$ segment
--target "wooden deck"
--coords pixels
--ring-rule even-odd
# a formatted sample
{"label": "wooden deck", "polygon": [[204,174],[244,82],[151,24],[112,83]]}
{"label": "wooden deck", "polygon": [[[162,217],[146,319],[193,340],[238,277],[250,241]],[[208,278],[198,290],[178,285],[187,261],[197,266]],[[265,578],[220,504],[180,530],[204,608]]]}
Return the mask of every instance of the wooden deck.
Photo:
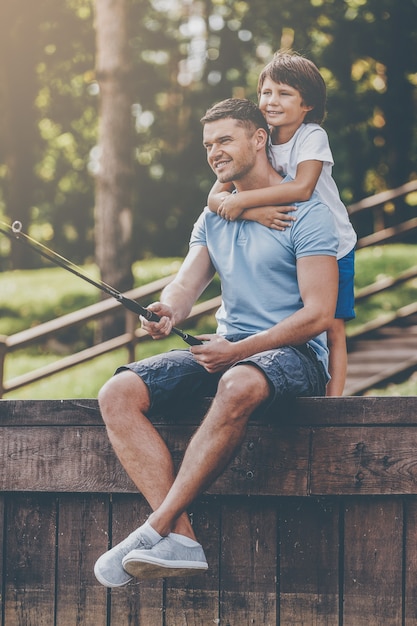
{"label": "wooden deck", "polygon": [[[417,626],[417,398],[304,398],[285,406],[273,422],[265,420],[251,423],[240,451],[209,491],[195,502],[191,511],[197,534],[204,547],[209,563],[209,572],[195,577],[155,581],[136,581],[125,588],[107,591],[93,577],[95,559],[113,542],[118,542],[144,519],[149,510],[113,454],[95,400],[35,401],[0,401],[0,448],[2,461],[0,507],[1,560],[1,626],[208,626],[215,623],[224,626]],[[178,462],[205,406],[194,412],[184,410],[178,423],[172,415],[155,421]]]}
{"label": "wooden deck", "polygon": [[370,331],[348,341],[348,361],[347,376],[344,395],[348,396],[355,395],[363,395],[370,390],[386,386],[390,383],[402,382],[417,370],[417,323],[416,314]]}

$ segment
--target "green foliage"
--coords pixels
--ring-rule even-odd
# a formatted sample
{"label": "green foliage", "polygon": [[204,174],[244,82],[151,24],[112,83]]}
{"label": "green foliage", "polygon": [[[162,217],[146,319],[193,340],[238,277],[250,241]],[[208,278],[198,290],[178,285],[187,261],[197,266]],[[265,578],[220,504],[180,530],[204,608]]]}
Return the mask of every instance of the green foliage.
{"label": "green foliage", "polygon": [[59,268],[48,268],[39,270],[17,270],[0,274],[0,280],[2,297],[0,311],[0,334],[9,335],[44,322],[93,303],[99,298],[93,287]]}
{"label": "green foliage", "polygon": [[[134,258],[184,255],[191,226],[204,204],[214,178],[204,159],[199,118],[214,101],[231,96],[255,98],[258,72],[278,47],[292,47],[310,57],[320,68],[328,86],[328,115],[325,122],[335,159],[334,175],[346,204],[383,189],[395,187],[417,176],[416,164],[417,6],[414,0],[257,0],[256,12],[247,0],[216,0],[212,2],[191,3],[178,0],[131,0],[130,39],[133,67],[131,81],[135,176],[134,197]],[[40,227],[41,239],[78,263],[91,260],[94,250],[94,173],[97,167],[97,136],[98,90],[94,66],[94,0],[38,0],[33,4],[18,0],[1,5],[0,17],[0,214]],[[30,257],[22,264],[22,250],[12,267],[38,267],[39,259]],[[6,268],[10,250],[0,245],[0,265]],[[413,215],[413,209],[404,205],[400,218]]]}
{"label": "green foliage", "polygon": [[417,266],[417,249],[415,245],[391,244],[390,245],[376,246],[361,249],[356,252],[355,283],[356,288],[359,289],[379,280],[388,277],[394,277],[400,273],[413,266]]}

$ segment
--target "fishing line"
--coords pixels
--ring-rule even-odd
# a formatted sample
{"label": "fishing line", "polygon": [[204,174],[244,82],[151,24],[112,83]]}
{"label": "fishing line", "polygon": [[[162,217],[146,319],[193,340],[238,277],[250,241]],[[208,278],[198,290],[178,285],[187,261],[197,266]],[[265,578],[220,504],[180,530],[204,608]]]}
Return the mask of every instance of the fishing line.
{"label": "fishing line", "polygon": [[[26,245],[51,262],[70,272],[114,298],[126,308],[134,313],[144,317],[149,321],[157,322],[161,320],[158,315],[142,306],[136,301],[125,296],[120,292],[101,280],[97,281],[94,279],[72,262],[61,255],[50,249],[27,234],[23,232],[21,221],[14,221],[11,226],[0,220],[0,231],[12,240],[17,240]],[[189,345],[201,345],[202,341],[177,328],[173,327],[170,332],[179,336]]]}

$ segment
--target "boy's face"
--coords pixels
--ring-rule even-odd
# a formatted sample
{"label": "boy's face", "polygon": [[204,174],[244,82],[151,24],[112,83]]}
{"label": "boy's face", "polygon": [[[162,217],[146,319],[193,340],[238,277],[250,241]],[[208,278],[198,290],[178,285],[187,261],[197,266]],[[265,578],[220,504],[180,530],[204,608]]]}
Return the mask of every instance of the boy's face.
{"label": "boy's face", "polygon": [[307,113],[313,107],[305,105],[299,91],[295,88],[282,83],[277,83],[267,77],[262,86],[259,98],[259,107],[266,119],[268,124],[273,127],[286,127],[294,132],[302,124]]}

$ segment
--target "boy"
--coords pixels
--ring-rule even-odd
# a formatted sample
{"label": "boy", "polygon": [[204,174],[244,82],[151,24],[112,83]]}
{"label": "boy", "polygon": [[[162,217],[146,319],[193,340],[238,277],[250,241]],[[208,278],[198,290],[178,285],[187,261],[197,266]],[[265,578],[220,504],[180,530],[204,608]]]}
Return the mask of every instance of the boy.
{"label": "boy", "polygon": [[274,167],[279,173],[289,175],[293,180],[270,188],[236,194],[230,185],[222,185],[217,181],[210,192],[208,202],[209,208],[225,219],[233,221],[238,218],[257,221],[270,228],[283,231],[297,218],[290,214],[295,211],[296,207],[282,206],[309,199],[314,190],[331,210],[337,226],[339,239],[338,259],[339,273],[339,295],[334,322],[328,331],[330,381],[327,386],[326,396],[338,396],[343,394],[347,365],[345,321],[354,318],[354,248],[357,238],[332,175],[333,159],[326,132],[320,125],[325,117],[326,87],[318,68],[309,60],[291,51],[278,51],[260,74],[258,85],[259,107],[263,113],[270,128],[269,156]]}

